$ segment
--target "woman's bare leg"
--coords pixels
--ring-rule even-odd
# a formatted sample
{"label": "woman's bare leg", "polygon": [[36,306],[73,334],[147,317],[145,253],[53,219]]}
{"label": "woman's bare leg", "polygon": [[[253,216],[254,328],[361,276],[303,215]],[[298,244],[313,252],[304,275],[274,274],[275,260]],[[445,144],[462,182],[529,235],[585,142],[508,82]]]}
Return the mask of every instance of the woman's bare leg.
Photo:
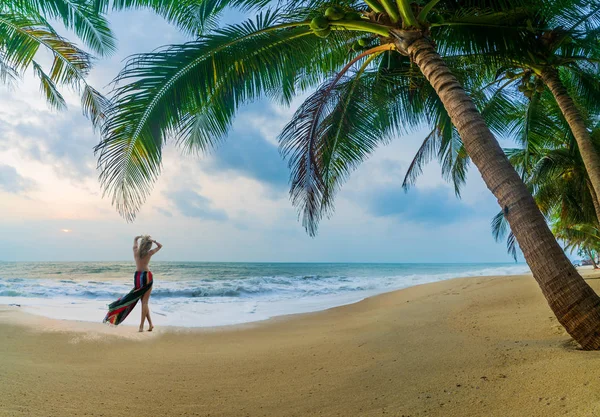
{"label": "woman's bare leg", "polygon": [[150,314],[149,305],[149,301],[150,295],[152,291],[152,287],[142,298],[142,304],[143,310],[141,311],[145,312],[145,316],[144,317],[148,320],[149,326],[149,327],[148,331],[152,331],[154,326],[153,325]]}
{"label": "woman's bare leg", "polygon": [[143,332],[144,323],[146,316],[145,306],[146,307],[142,302],[141,309],[141,320],[139,328],[139,332]]}

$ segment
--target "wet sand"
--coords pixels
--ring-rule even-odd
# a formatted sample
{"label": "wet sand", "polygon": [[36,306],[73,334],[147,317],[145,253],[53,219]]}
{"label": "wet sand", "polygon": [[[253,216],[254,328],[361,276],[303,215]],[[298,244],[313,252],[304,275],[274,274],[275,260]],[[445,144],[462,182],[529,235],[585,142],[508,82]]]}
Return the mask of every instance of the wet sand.
{"label": "wet sand", "polygon": [[[358,303],[321,312],[284,317],[254,324],[205,330],[157,328],[151,333],[138,333],[135,326],[114,328],[92,323],[57,321],[21,313],[17,307],[0,309],[0,416],[238,416],[563,416],[600,416],[600,352],[579,351],[556,321],[531,275],[458,279],[419,286],[373,297]],[[596,291],[600,291],[600,273],[586,272],[587,279]]]}

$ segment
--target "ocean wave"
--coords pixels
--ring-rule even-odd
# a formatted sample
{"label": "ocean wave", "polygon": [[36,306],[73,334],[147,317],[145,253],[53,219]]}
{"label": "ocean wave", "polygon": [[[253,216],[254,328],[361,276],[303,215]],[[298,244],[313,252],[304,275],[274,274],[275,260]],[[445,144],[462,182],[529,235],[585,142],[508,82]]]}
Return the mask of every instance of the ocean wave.
{"label": "ocean wave", "polygon": [[0,296],[5,297],[15,297],[24,296],[24,294],[22,294],[17,291],[10,290],[6,290],[4,291],[0,291]]}
{"label": "ocean wave", "polygon": [[[158,325],[210,326],[232,324],[265,319],[273,316],[319,310],[355,302],[373,295],[407,287],[459,277],[521,274],[529,271],[526,265],[504,264],[277,264],[165,263],[159,262],[154,265],[153,311]],[[28,312],[55,318],[100,321],[105,313],[106,305],[129,292],[133,285],[133,268],[130,262],[106,263],[0,263],[0,304],[20,304]]]}
{"label": "ocean wave", "polygon": [[159,298],[191,298],[214,297],[238,297],[245,293],[250,294],[258,292],[256,291],[248,291],[239,287],[234,289],[224,288],[193,288],[178,290],[171,290],[167,289],[161,290],[153,290],[152,297]]}
{"label": "ocean wave", "polygon": [[[152,296],[157,299],[186,299],[199,301],[211,299],[291,299],[331,295],[365,293],[373,294],[456,277],[517,274],[527,272],[528,268],[524,265],[496,265],[450,266],[430,264],[426,265],[390,265],[353,267],[349,264],[336,268],[331,267],[311,266],[314,273],[289,274],[297,271],[295,266],[286,274],[254,274],[260,268],[254,264],[245,269],[228,265],[222,267],[210,277],[193,277],[193,270],[206,275],[205,270],[196,264],[187,264],[176,267],[169,267],[169,273],[156,274]],[[76,279],[58,278],[0,278],[0,297],[11,297],[90,299],[111,301],[131,291],[132,279],[110,277],[100,281],[93,271],[110,269],[89,265],[85,273],[79,272]],[[276,265],[271,272],[285,272],[285,266]],[[124,269],[121,265],[112,269]],[[60,267],[54,264],[52,270]]]}

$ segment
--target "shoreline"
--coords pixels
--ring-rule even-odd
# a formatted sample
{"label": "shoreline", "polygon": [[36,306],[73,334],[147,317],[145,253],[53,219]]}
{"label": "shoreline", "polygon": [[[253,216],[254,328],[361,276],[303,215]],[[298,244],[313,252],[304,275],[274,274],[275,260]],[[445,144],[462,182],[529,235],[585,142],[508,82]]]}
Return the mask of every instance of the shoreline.
{"label": "shoreline", "polygon": [[[221,324],[192,324],[178,325],[161,323],[164,312],[161,313],[161,308],[151,301],[151,311],[154,310],[154,320],[160,328],[183,329],[209,329],[235,327],[265,322],[284,317],[321,312],[335,308],[359,303],[367,299],[421,285],[427,285],[457,279],[480,278],[490,276],[506,276],[521,275],[521,273],[503,275],[459,275],[449,278],[444,277],[433,280],[397,288],[381,288],[377,290],[363,290],[362,294],[346,293],[322,295],[320,300],[315,298],[308,298],[294,307],[281,308],[280,306],[271,311],[262,311],[258,318],[247,316],[241,320],[237,318],[230,322],[225,322]],[[0,304],[0,315],[3,311],[18,312],[47,320],[54,320],[59,323],[66,322],[62,327],[67,329],[70,322],[82,323],[79,327],[86,323],[92,326],[100,322],[88,318],[96,316],[100,317],[94,308],[98,308],[98,300],[90,299],[88,305],[84,300],[76,303],[69,303],[63,307],[59,305],[52,305],[53,299],[48,299],[49,305],[38,304],[39,300],[46,299],[30,298],[35,301],[31,304],[25,304],[28,297],[18,297],[13,300],[9,297],[2,297],[4,302],[9,301],[15,301],[9,304]],[[76,304],[86,318],[79,320],[61,317],[55,312],[65,307],[72,310],[72,304]],[[137,327],[133,318],[139,313],[139,306],[136,306],[131,315],[120,327]],[[253,302],[271,306],[271,302],[258,300]],[[219,315],[219,311],[208,312],[208,315]],[[35,322],[34,317],[28,322]],[[15,320],[19,321],[17,313]],[[57,327],[55,322],[51,327]],[[70,314],[77,313],[77,309]],[[223,307],[229,307],[226,303]]]}
{"label": "shoreline", "polygon": [[[1,304],[0,309],[0,324],[9,324],[31,327],[41,331],[84,332],[90,332],[94,331],[99,333],[120,335],[125,332],[116,329],[137,329],[138,325],[134,323],[133,317],[139,312],[139,305],[132,311],[127,323],[116,326],[107,325],[106,323],[83,320],[53,318],[40,314],[24,311],[21,306]],[[504,275],[462,276],[431,282],[422,283],[366,296],[357,300],[321,309],[301,312],[275,315],[264,319],[239,323],[209,326],[189,326],[161,325],[154,333],[159,333],[158,329],[168,332],[210,332],[232,330],[237,330],[264,325],[274,321],[284,321],[295,317],[323,313],[339,308],[358,304],[374,298],[404,291],[409,289],[457,280],[479,279],[492,278],[531,277],[531,273],[526,274]],[[578,268],[580,273],[585,272]]]}
{"label": "shoreline", "polygon": [[[129,334],[132,329],[137,329],[138,325],[130,318],[131,324],[125,323],[118,326],[109,325],[100,321],[96,322],[83,320],[59,319],[24,311],[21,306],[5,305],[0,305],[0,325],[9,325],[20,326],[43,332],[82,333],[96,333],[108,336],[123,337],[135,340],[146,340],[136,330],[133,338]],[[267,326],[271,323],[283,322],[308,316],[324,314],[334,310],[363,303],[375,298],[388,296],[405,291],[454,281],[475,279],[479,280],[492,279],[529,278],[533,279],[531,273],[522,274],[489,276],[471,276],[451,278],[433,282],[428,282],[371,295],[351,302],[317,310],[294,313],[276,315],[265,319],[232,324],[209,326],[184,326],[164,325],[157,327],[155,331],[142,333],[157,335],[163,333],[206,333],[234,331],[252,329],[263,326]],[[578,267],[577,269],[584,279],[600,279],[600,270]],[[137,305],[131,314],[139,310]]]}
{"label": "shoreline", "polygon": [[[150,333],[137,333],[128,328],[107,328],[126,334],[108,338],[106,333],[79,329],[45,329],[51,321],[32,318],[32,323],[7,323],[7,314],[0,311],[0,367],[5,384],[0,384],[0,417],[119,416],[125,414],[159,416],[373,416],[506,417],[571,415],[581,417],[600,415],[600,373],[597,369],[600,352],[579,351],[554,317],[531,275],[508,276],[457,278],[381,294],[352,304],[321,311],[280,317],[257,323],[211,329],[163,329]],[[583,271],[588,283],[600,293],[600,271]]]}

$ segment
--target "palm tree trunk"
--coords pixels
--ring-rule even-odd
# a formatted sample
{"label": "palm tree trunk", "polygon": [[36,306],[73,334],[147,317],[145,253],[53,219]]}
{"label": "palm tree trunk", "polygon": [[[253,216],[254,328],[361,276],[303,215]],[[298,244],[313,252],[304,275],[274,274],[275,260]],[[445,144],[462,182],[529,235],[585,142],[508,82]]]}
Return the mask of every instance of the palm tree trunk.
{"label": "palm tree trunk", "polygon": [[559,77],[558,71],[552,67],[548,67],[541,72],[541,77],[552,93],[561,110],[562,113],[568,123],[575,138],[585,167],[594,189],[596,195],[600,197],[600,155],[594,145],[589,132],[576,106]]}
{"label": "palm tree trunk", "polygon": [[590,193],[595,211],[598,225],[600,226],[600,203],[593,187],[589,178],[586,182],[586,184]]}
{"label": "palm tree trunk", "polygon": [[551,309],[570,335],[585,349],[600,349],[600,298],[583,279],[566,256],[549,229],[532,196],[509,161],[472,101],[436,51],[431,42],[422,36],[417,36],[413,33],[399,32],[393,34],[399,39],[396,43],[399,50],[404,50],[418,66],[438,94],[460,135],[471,159],[479,170],[486,185],[496,197],[524,254],[525,258]]}
{"label": "palm tree trunk", "polygon": [[599,268],[598,267],[598,266],[593,253],[589,250],[586,250],[587,255],[590,257],[590,260],[592,264],[594,270]]}

